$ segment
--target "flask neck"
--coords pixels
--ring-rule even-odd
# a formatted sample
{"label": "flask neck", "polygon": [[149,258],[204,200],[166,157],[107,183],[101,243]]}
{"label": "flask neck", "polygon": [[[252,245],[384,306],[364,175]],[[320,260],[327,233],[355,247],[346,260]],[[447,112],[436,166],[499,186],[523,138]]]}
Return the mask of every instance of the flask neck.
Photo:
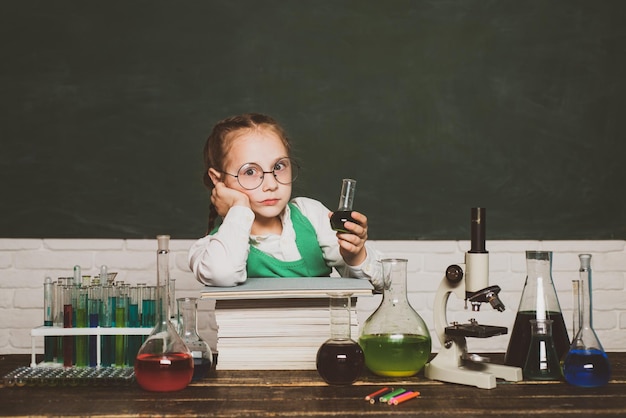
{"label": "flask neck", "polygon": [[180,315],[179,322],[181,333],[182,338],[197,336],[197,298],[181,298],[176,301],[178,301],[178,310]]}
{"label": "flask neck", "polygon": [[167,323],[170,317],[169,307],[170,309],[169,280],[169,251],[161,249],[157,253],[157,292],[159,293],[158,302],[158,309],[155,311],[157,316],[156,321],[156,325]]}
{"label": "flask neck", "polygon": [[396,264],[383,264],[383,278],[384,282],[383,293],[383,302],[393,304],[391,305],[408,304],[407,291],[407,280],[406,267],[405,263],[400,263]]}
{"label": "flask neck", "polygon": [[579,321],[579,329],[589,328],[593,328],[592,319],[592,313],[593,309],[592,302],[592,276],[590,267],[581,267],[579,271],[580,275],[580,279],[578,285],[578,307],[579,311],[578,315]]}
{"label": "flask neck", "polygon": [[351,299],[349,295],[332,295],[329,302],[330,316],[330,334],[331,339],[340,340],[347,340],[351,339]]}

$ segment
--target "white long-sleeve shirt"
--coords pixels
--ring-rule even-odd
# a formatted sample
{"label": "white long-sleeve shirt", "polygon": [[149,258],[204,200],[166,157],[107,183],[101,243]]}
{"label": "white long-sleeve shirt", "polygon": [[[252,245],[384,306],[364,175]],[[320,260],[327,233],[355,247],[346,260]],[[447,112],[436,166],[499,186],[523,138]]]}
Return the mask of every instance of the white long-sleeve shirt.
{"label": "white long-sleeve shirt", "polygon": [[[194,243],[189,251],[189,264],[198,281],[208,286],[234,286],[247,280],[246,266],[250,245],[283,261],[293,261],[301,259],[296,243],[296,238],[290,215],[290,209],[288,205],[281,216],[283,226],[282,235],[254,236],[250,234],[255,215],[250,208],[243,206],[234,206],[228,212],[216,234],[205,236]],[[291,201],[311,223],[316,232],[319,244],[327,265],[335,269],[340,276],[367,279],[371,282],[376,289],[383,289],[382,270],[379,262],[381,255],[370,242],[366,242],[367,257],[363,263],[357,266],[348,266],[340,255],[336,232],[330,227],[328,215],[330,210],[320,202],[310,198],[300,197]]]}

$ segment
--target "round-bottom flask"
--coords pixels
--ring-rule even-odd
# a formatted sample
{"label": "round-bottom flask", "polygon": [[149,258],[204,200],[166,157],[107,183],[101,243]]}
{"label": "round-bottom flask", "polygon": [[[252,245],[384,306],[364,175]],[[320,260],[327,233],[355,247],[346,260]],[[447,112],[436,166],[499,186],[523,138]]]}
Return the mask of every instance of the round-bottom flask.
{"label": "round-bottom flask", "polygon": [[350,385],[360,376],[364,366],[364,356],[363,351],[357,342],[351,339],[350,331],[351,323],[351,302],[350,295],[330,295],[331,338],[325,341],[318,350],[316,358],[316,367],[319,374],[328,384],[339,385]]}
{"label": "round-bottom flask", "polygon": [[384,285],[383,298],[379,307],[364,323],[359,342],[363,349],[367,368],[374,373],[382,376],[403,377],[415,375],[424,367],[431,354],[431,337],[427,326],[418,313],[411,307],[406,294],[406,277],[407,259],[384,259],[382,261]]}
{"label": "round-bottom flask", "polygon": [[134,363],[135,378],[140,387],[145,390],[159,392],[168,392],[181,390],[187,387],[192,378],[194,366],[191,353],[169,320],[169,252],[168,248],[169,236],[158,236],[159,248],[157,254],[157,291],[159,295],[157,299],[157,318],[155,327],[140,348]]}
{"label": "round-bottom flask", "polygon": [[187,297],[177,299],[179,317],[178,322],[178,332],[184,342],[191,352],[193,358],[194,366],[192,381],[199,380],[207,377],[210,371],[212,364],[212,353],[207,342],[200,337],[197,330],[197,298]]}

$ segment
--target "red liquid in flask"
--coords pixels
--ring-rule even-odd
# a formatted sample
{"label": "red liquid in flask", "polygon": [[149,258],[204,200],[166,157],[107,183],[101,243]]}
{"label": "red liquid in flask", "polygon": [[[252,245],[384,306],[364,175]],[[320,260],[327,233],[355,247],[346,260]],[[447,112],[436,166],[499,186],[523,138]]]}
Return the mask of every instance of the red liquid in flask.
{"label": "red liquid in flask", "polygon": [[136,358],[134,367],[135,377],[139,385],[145,390],[157,392],[165,392],[181,390],[188,386],[192,378],[194,368],[192,355],[185,353],[167,353],[165,354],[141,354]]}

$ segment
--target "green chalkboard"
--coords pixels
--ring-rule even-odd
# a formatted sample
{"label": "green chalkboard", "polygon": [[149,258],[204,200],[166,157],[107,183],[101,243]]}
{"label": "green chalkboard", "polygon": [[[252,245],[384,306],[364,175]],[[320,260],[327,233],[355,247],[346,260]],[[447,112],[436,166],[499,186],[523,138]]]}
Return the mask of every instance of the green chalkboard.
{"label": "green chalkboard", "polygon": [[626,128],[626,0],[443,0],[439,1],[361,0],[88,1],[6,0],[0,7],[0,128],[0,177],[4,186],[0,206],[0,237],[152,238],[162,232],[184,240],[205,234],[209,198],[202,184],[202,146],[214,122],[229,115],[251,111],[268,113],[283,123],[303,168],[293,194],[317,198],[331,208],[337,205],[342,177],[358,179],[355,207],[369,216],[372,239],[469,239],[470,207],[487,207],[487,239],[626,239]]}

